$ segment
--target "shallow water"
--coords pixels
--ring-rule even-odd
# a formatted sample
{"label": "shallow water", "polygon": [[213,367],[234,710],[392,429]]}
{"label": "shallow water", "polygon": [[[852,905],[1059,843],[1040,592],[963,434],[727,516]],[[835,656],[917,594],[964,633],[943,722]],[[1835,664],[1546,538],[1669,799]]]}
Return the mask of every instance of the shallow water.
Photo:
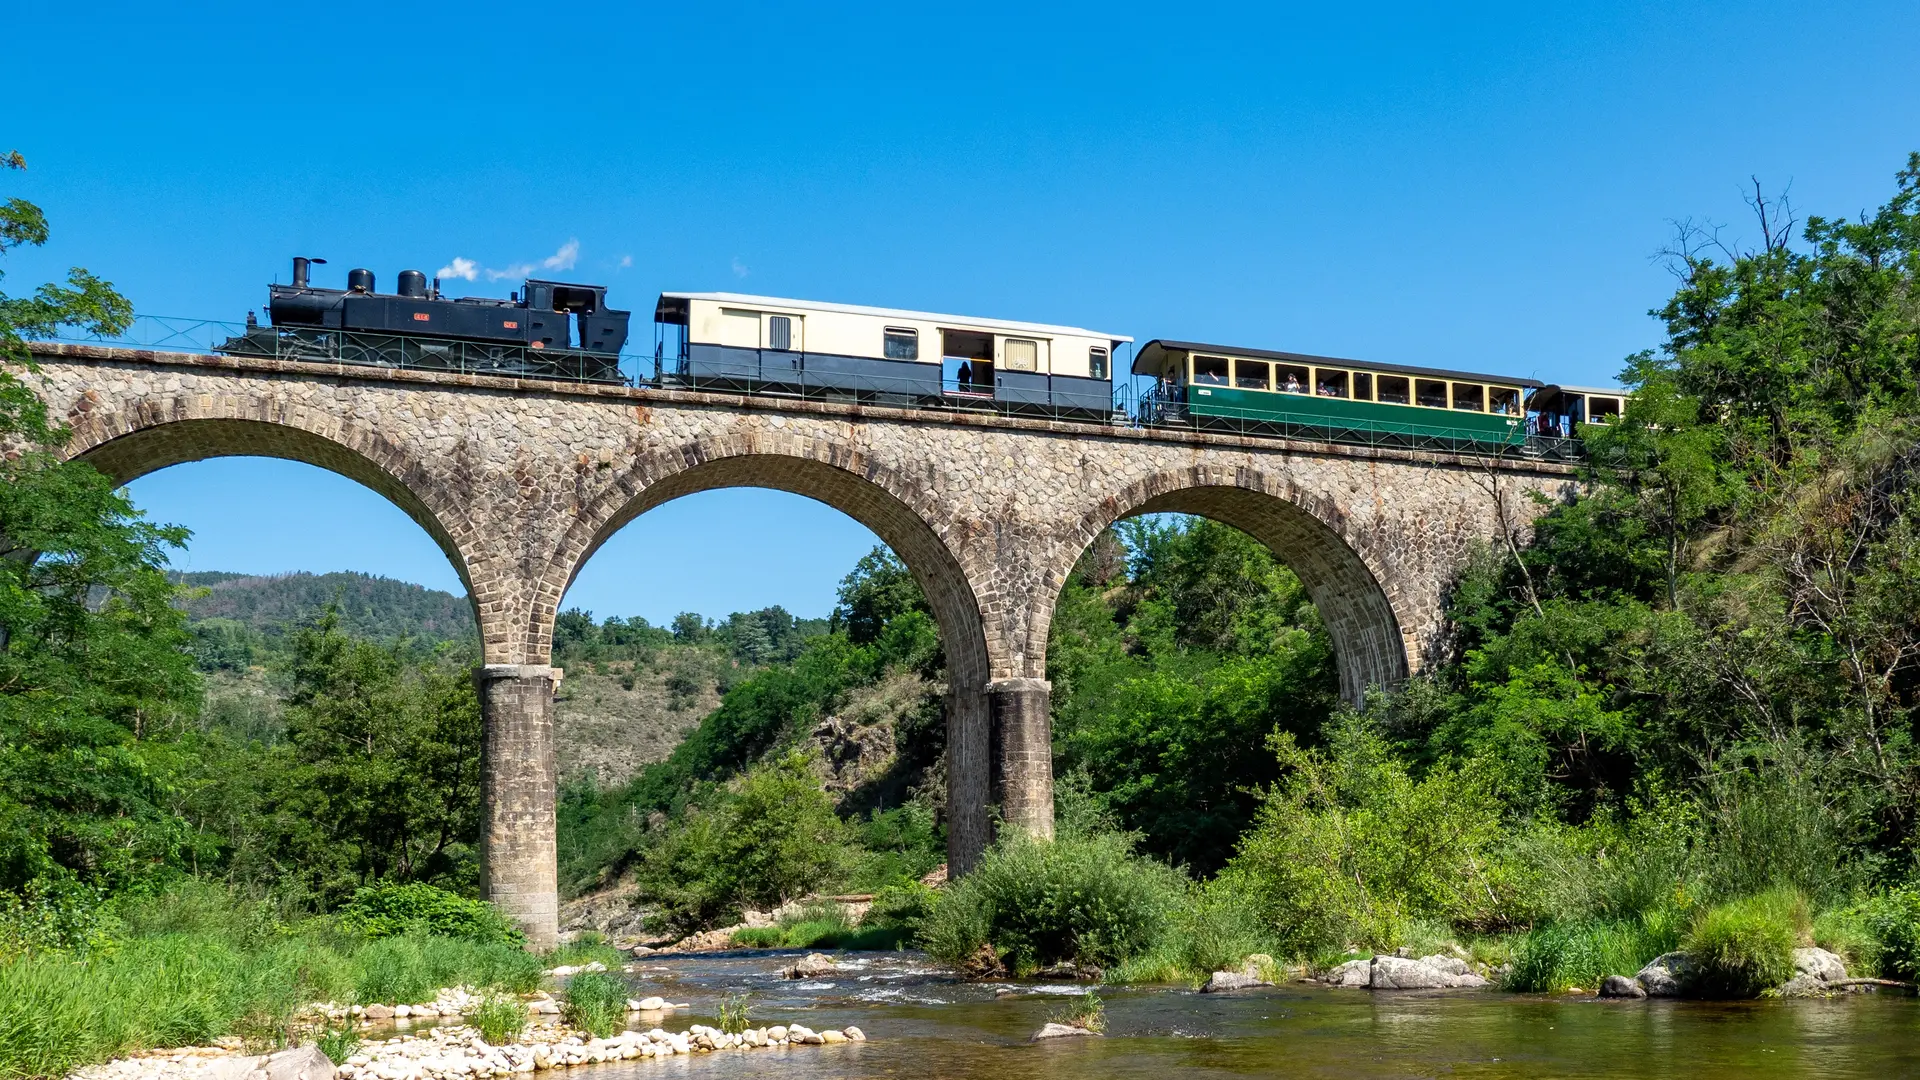
{"label": "shallow water", "polygon": [[860,1025],[871,1042],[650,1060],[593,1067],[594,1080],[666,1076],[729,1077],[992,1077],[996,1080],[1283,1075],[1299,1077],[1687,1077],[1900,1077],[1920,1074],[1920,1001],[1892,994],[1835,1000],[1728,1003],[1626,1002],[1519,996],[1494,991],[1368,992],[1299,985],[1213,996],[1166,988],[1098,989],[1107,1006],[1108,1037],[1026,1042],[1029,1036],[1083,986],[1039,983],[962,983],[909,954],[853,953],[836,976],[800,982],[781,980],[779,970],[794,954],[758,954],[649,961],[627,976],[639,993],[658,993],[693,1008],[635,1024],[682,1030],[690,1023],[716,1023],[718,1003],[730,994],[751,993],[755,1026],[798,1021],[816,1029]]}

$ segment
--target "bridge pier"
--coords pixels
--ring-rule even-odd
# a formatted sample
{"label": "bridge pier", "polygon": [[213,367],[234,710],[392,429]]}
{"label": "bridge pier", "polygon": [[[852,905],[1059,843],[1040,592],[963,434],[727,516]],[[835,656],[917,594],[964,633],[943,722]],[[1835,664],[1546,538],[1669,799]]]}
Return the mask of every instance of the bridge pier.
{"label": "bridge pier", "polygon": [[521,927],[532,949],[545,951],[557,946],[558,914],[556,824],[556,772],[553,741],[555,671],[544,665],[489,664],[479,669],[478,687],[484,733],[483,772],[482,877],[485,896]]}
{"label": "bridge pier", "polygon": [[992,681],[988,686],[992,738],[993,798],[1000,805],[1003,825],[1020,828],[1037,837],[1050,839],[1054,836],[1052,755],[1050,713],[1050,682],[1035,678],[1009,678]]}

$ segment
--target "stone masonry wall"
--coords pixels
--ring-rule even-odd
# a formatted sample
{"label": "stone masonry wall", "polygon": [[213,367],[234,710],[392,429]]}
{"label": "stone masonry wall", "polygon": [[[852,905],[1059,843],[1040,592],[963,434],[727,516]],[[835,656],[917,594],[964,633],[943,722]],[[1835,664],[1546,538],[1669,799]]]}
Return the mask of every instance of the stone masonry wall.
{"label": "stone masonry wall", "polygon": [[[1433,454],[1195,433],[1146,432],[1104,425],[689,392],[645,390],[68,346],[38,346],[48,403],[73,429],[69,448],[123,482],[177,463],[240,453],[302,460],[356,479],[399,505],[436,540],[472,591],[488,664],[536,668],[549,662],[554,616],[566,587],[593,552],[622,525],[670,498],[719,487],[760,486],[796,492],[835,506],[874,530],[911,567],[933,606],[950,662],[949,721],[952,862],[963,870],[986,841],[989,788],[1024,776],[1003,795],[1035,829],[1051,819],[1044,708],[1047,634],[1055,600],[1077,558],[1106,525],[1138,512],[1204,513],[1253,533],[1299,573],[1331,631],[1345,697],[1419,671],[1440,639],[1444,592],[1475,545],[1524,528],[1538,510],[1525,490],[1562,498],[1574,482],[1569,469]],[[1008,710],[1042,722],[996,739],[991,717]],[[552,759],[548,733],[513,742],[517,753]],[[1021,688],[1018,705],[987,700],[994,683]],[[740,527],[778,536],[778,521],[751,521]],[[1021,757],[988,764],[995,746]]]}

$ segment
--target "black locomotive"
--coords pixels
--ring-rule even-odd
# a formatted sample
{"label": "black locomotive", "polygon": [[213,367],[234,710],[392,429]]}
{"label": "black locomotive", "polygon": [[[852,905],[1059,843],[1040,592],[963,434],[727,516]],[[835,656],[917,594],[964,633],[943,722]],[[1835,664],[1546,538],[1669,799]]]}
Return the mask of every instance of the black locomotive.
{"label": "black locomotive", "polygon": [[217,348],[229,354],[518,376],[623,383],[618,357],[627,340],[630,312],[606,307],[606,287],[530,279],[510,299],[441,297],[438,278],[431,282],[418,270],[401,271],[394,294],[378,293],[372,270],[349,270],[346,290],[313,287],[309,281],[311,265],[325,261],[294,258],[292,285],[270,285],[270,326],[260,326],[249,312],[247,330]]}

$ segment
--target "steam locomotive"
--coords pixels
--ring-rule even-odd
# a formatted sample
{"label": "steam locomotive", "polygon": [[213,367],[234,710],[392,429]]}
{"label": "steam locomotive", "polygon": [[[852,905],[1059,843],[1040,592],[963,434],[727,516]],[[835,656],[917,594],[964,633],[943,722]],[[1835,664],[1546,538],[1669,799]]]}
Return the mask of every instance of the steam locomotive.
{"label": "steam locomotive", "polygon": [[216,351],[239,355],[615,383],[623,382],[618,357],[627,340],[630,312],[606,306],[606,287],[530,279],[507,300],[468,297],[444,299],[437,277],[430,282],[418,269],[401,271],[393,294],[379,293],[372,270],[350,269],[345,290],[314,287],[310,282],[311,267],[325,260],[296,257],[291,285],[269,285],[269,326],[261,326],[250,311],[245,332],[219,345]]}

